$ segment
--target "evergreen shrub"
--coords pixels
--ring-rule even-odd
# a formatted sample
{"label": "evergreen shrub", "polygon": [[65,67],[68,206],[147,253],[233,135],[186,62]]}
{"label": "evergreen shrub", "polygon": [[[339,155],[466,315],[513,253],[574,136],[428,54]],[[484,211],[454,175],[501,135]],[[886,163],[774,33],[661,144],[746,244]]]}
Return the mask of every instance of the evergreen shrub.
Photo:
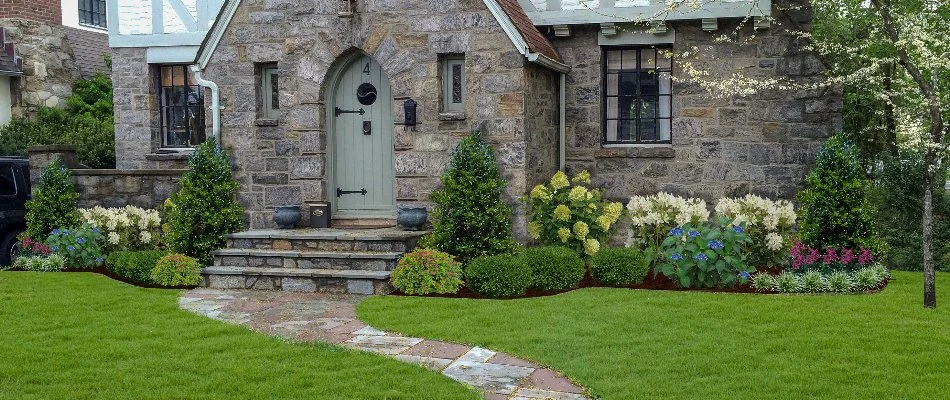
{"label": "evergreen shrub", "polygon": [[391,280],[394,287],[407,294],[414,295],[437,294],[449,294],[456,293],[462,285],[462,267],[451,255],[437,250],[427,249],[418,249],[404,255],[399,261],[392,273]]}
{"label": "evergreen shrub", "polygon": [[584,277],[586,270],[584,261],[577,252],[569,248],[560,246],[526,248],[519,256],[523,262],[531,269],[533,276],[533,288],[545,291],[563,291],[575,288]]}
{"label": "evergreen shrub", "polygon": [[145,283],[153,283],[151,275],[153,270],[160,259],[168,254],[166,251],[150,250],[148,251],[119,251],[111,253],[106,259],[106,266],[108,270],[119,276],[136,282]]}
{"label": "evergreen shrub", "polygon": [[470,261],[466,267],[464,273],[466,285],[475,292],[483,296],[497,298],[513,297],[522,295],[533,283],[531,268],[518,257],[513,257],[509,255],[496,255],[476,258]]}
{"label": "evergreen shrub", "polygon": [[27,215],[26,213],[27,228],[22,237],[37,238],[44,238],[55,229],[60,227],[71,228],[80,225],[80,215],[76,206],[79,196],[75,189],[70,171],[58,160],[49,164],[44,170],[37,185],[33,190],[33,198],[26,203]]}
{"label": "evergreen shrub", "polygon": [[634,248],[610,248],[601,250],[590,259],[590,268],[593,279],[601,283],[612,286],[628,286],[634,284],[642,283],[649,271],[649,265],[642,251]]}

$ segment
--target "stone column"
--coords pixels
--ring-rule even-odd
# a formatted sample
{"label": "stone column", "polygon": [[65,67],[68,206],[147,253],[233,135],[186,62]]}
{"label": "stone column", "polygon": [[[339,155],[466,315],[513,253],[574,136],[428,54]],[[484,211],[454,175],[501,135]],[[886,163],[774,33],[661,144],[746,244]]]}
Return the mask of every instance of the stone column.
{"label": "stone column", "polygon": [[36,186],[43,171],[48,165],[56,160],[60,160],[69,169],[86,168],[78,162],[77,149],[75,145],[47,145],[43,146],[33,146],[28,148],[30,172],[30,180],[33,187]]}

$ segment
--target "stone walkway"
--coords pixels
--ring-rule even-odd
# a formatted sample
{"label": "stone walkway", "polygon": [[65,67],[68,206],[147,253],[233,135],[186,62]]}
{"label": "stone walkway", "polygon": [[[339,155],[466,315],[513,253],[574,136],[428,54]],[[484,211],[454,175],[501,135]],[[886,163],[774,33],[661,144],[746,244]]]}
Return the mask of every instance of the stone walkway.
{"label": "stone walkway", "polygon": [[365,324],[356,317],[355,307],[365,296],[312,293],[295,293],[239,290],[195,289],[184,294],[179,300],[180,308],[211,318],[243,326],[262,333],[300,341],[323,341],[347,347],[386,355],[405,362],[419,364],[480,390],[488,400],[508,399],[513,400],[546,399],[561,400],[586,400],[582,390],[557,372],[509,355],[481,348],[404,336],[380,331]]}

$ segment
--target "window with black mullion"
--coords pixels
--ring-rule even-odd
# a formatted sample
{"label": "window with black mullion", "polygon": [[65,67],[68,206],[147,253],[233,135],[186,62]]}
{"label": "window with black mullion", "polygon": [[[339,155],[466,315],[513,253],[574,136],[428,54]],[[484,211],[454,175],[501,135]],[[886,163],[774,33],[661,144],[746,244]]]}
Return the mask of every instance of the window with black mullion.
{"label": "window with black mullion", "polygon": [[621,49],[606,49],[603,57],[605,74],[604,127],[604,143],[669,143],[669,129],[671,101],[669,90],[669,76],[671,64],[655,48],[625,48]]}
{"label": "window with black mullion", "polygon": [[192,78],[187,66],[176,65],[174,66],[161,66],[160,71],[160,99],[162,119],[163,147],[191,147],[199,144],[205,140],[203,100],[203,95],[200,87],[191,84]]}

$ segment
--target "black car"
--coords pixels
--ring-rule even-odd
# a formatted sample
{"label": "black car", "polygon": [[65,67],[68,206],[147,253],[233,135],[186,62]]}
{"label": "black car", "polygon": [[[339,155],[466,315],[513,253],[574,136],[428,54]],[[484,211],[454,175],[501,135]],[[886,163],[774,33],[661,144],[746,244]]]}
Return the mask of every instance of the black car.
{"label": "black car", "polygon": [[17,236],[25,230],[26,201],[31,198],[31,189],[29,177],[29,168],[28,159],[16,157],[0,157],[0,247],[0,266],[9,264],[18,250],[18,243]]}

